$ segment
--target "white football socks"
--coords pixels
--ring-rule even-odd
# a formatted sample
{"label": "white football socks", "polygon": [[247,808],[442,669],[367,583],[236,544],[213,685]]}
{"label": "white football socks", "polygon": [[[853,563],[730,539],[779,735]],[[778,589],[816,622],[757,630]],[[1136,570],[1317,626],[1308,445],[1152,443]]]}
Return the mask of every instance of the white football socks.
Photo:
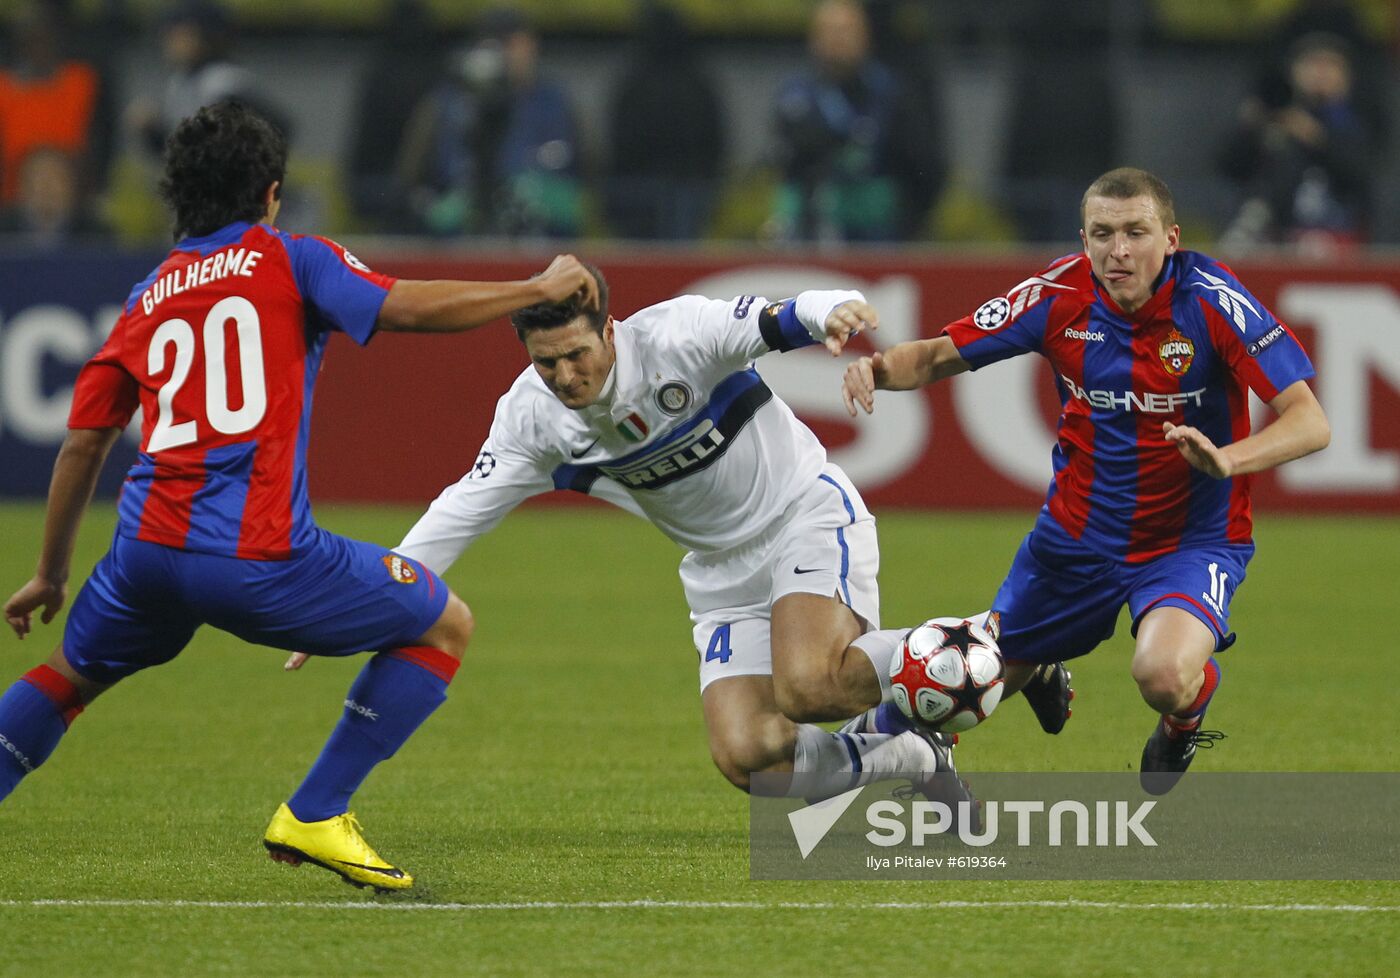
{"label": "white football socks", "polygon": [[[881,705],[891,700],[891,668],[899,653],[901,644],[909,629],[885,629],[868,632],[853,641],[852,645],[864,652],[871,661],[879,681],[881,693]],[[869,734],[876,734],[876,713],[879,708],[878,704],[860,716],[854,726],[856,730]]]}
{"label": "white football socks", "polygon": [[851,644],[862,651],[871,661],[880,685],[881,695],[881,702],[889,701],[891,694],[891,667],[899,650],[902,640],[909,629],[886,629],[867,632],[856,639]]}
{"label": "white football socks", "polygon": [[859,785],[890,778],[934,771],[938,768],[937,755],[927,741],[912,732],[887,734],[832,733],[812,724],[798,725],[793,771],[796,776],[789,795],[811,799],[830,796]]}

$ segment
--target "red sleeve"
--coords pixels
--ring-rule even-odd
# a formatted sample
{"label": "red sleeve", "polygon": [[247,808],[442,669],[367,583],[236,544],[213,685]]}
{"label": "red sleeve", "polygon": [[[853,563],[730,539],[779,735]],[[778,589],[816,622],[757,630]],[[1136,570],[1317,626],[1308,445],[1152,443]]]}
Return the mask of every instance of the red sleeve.
{"label": "red sleeve", "polygon": [[121,327],[120,321],[109,339],[93,358],[82,368],[76,382],[68,422],[69,429],[124,428],[130,421],[139,405],[139,388],[134,378],[122,365],[117,354]]}

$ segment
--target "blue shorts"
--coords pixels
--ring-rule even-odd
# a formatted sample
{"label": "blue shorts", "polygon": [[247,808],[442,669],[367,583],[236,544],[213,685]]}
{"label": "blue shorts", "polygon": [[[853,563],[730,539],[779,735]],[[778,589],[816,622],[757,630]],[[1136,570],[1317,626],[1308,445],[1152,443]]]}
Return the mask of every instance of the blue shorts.
{"label": "blue shorts", "polygon": [[315,544],[286,561],[256,561],[185,551],[117,535],[74,601],[66,623],[63,644],[66,660],[80,674],[99,683],[113,683],[142,669],[169,661],[183,649],[199,626],[207,623],[251,643],[333,657],[412,644],[439,619],[450,591],[434,572],[381,546],[344,538],[317,528]]}
{"label": "blue shorts", "polygon": [[1229,630],[1229,603],[1255,550],[1252,544],[1223,544],[1186,548],[1137,565],[1105,558],[1074,540],[1044,512],[1033,530],[1023,541],[991,608],[999,626],[999,643],[1006,660],[1038,663],[1064,660],[1084,655],[1113,635],[1120,608],[1126,603],[1132,616],[1134,636],[1143,615],[1157,606],[1179,607],[1201,620],[1215,634],[1217,651],[1229,647],[1236,638]]}

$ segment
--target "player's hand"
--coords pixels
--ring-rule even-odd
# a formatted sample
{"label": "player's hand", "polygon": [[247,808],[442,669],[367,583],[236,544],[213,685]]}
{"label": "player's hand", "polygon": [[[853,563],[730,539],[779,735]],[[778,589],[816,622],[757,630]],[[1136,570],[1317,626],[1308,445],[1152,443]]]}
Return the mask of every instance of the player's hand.
{"label": "player's hand", "polygon": [[299,652],[293,652],[283,666],[285,671],[295,671],[300,669],[310,657],[307,653]]}
{"label": "player's hand", "polygon": [[857,404],[868,414],[873,413],[874,404],[873,399],[874,391],[883,384],[887,374],[883,354],[877,351],[872,356],[863,357],[848,365],[844,376],[842,394],[848,414],[852,417],[857,417]]}
{"label": "player's hand", "polygon": [[50,582],[35,576],[7,601],[4,607],[6,621],[21,640],[31,631],[33,611],[42,607],[41,620],[44,624],[50,624],[66,602],[66,585]]}
{"label": "player's hand", "polygon": [[1234,466],[1226,453],[1195,427],[1174,425],[1170,422],[1163,422],[1163,430],[1167,443],[1175,445],[1183,457],[1195,468],[1217,479],[1224,479],[1232,476]]}
{"label": "player's hand", "polygon": [[598,283],[577,258],[571,255],[560,255],[555,257],[549,267],[534,280],[544,291],[544,302],[563,302],[576,295],[581,295],[587,308],[599,309],[599,294]]}
{"label": "player's hand", "polygon": [[829,314],[824,324],[826,336],[824,343],[833,356],[839,355],[850,338],[867,328],[878,329],[878,314],[870,304],[861,300],[850,300],[839,305]]}

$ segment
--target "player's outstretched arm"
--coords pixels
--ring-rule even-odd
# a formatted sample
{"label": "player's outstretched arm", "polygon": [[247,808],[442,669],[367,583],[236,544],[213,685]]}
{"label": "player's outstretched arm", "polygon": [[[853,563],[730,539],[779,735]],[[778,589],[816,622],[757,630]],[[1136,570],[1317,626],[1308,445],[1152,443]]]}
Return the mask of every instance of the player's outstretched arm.
{"label": "player's outstretched arm", "polygon": [[874,390],[907,390],[922,386],[967,370],[970,365],[960,356],[954,343],[946,335],[930,339],[902,343],[868,357],[863,357],[848,366],[843,379],[843,399],[848,413],[853,417],[857,416],[857,404],[868,414],[873,412]]}
{"label": "player's outstretched arm", "polygon": [[582,293],[589,308],[598,308],[598,287],[593,277],[574,256],[564,255],[556,257],[544,272],[526,281],[490,282],[399,280],[389,290],[378,316],[378,327],[387,331],[457,332],[479,327],[527,306],[543,302],[560,302]]}
{"label": "player's outstretched arm", "polygon": [[1297,381],[1286,388],[1268,403],[1279,414],[1276,420],[1255,434],[1222,448],[1194,427],[1163,422],[1163,430],[1168,443],[1174,444],[1192,466],[1218,479],[1262,471],[1326,448],[1330,440],[1330,427],[1324,411],[1305,381]]}
{"label": "player's outstretched arm", "polygon": [[70,564],[79,526],[106,458],[120,433],[118,428],[99,429],[73,429],[68,432],[55,463],[48,498],[43,545],[35,576],[9,599],[4,607],[5,619],[21,640],[31,630],[32,612],[42,607],[41,622],[49,624],[65,603]]}

